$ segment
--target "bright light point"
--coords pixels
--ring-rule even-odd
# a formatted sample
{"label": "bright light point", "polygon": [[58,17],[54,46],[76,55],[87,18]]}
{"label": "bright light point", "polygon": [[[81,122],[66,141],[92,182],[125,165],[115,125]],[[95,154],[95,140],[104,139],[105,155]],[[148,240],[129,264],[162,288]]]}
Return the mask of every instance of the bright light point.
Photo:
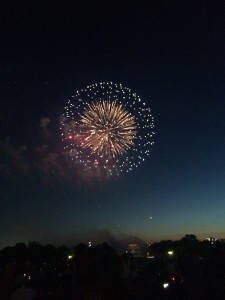
{"label": "bright light point", "polygon": [[171,256],[175,253],[174,252],[173,250],[170,250],[166,253],[169,253],[167,254]]}
{"label": "bright light point", "polygon": [[163,288],[165,288],[165,289],[169,287],[169,283],[163,283]]}
{"label": "bright light point", "polygon": [[68,260],[71,260],[73,257],[73,255],[68,255]]}

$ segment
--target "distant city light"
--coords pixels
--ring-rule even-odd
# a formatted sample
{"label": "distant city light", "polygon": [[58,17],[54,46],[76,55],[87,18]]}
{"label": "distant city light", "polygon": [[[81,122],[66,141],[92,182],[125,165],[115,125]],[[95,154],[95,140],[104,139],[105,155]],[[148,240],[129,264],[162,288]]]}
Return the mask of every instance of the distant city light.
{"label": "distant city light", "polygon": [[165,289],[169,287],[169,283],[163,283],[163,288],[165,288]]}
{"label": "distant city light", "polygon": [[71,260],[73,257],[73,255],[68,255],[68,260]]}
{"label": "distant city light", "polygon": [[169,253],[167,254],[171,256],[175,253],[174,252],[173,250],[170,250],[166,253]]}
{"label": "distant city light", "polygon": [[217,240],[217,239],[213,237],[209,237],[205,239],[210,242],[212,244],[214,244]]}
{"label": "distant city light", "polygon": [[175,281],[176,279],[173,275],[171,278],[171,281]]}

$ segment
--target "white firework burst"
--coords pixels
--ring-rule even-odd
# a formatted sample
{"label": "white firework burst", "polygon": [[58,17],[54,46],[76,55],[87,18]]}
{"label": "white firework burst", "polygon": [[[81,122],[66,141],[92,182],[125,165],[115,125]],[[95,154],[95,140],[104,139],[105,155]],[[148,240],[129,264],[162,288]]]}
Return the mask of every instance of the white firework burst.
{"label": "white firework burst", "polygon": [[71,158],[74,162],[83,166],[83,170],[96,174],[112,175],[118,174],[122,171],[128,172],[139,165],[150,153],[150,148],[154,143],[153,139],[154,133],[154,119],[150,110],[137,94],[132,92],[130,89],[119,84],[104,82],[90,85],[76,92],[76,94],[69,99],[61,120],[61,133],[64,144],[64,149],[69,153]]}

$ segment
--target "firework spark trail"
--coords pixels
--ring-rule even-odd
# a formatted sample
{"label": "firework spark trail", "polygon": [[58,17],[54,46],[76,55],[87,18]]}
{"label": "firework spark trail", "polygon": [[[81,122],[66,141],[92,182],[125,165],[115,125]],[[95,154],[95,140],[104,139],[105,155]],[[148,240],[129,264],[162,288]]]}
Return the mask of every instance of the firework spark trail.
{"label": "firework spark trail", "polygon": [[100,103],[92,103],[88,105],[88,109],[85,109],[84,113],[81,117],[80,123],[80,127],[84,129],[85,134],[87,135],[85,147],[90,147],[92,151],[97,153],[102,156],[113,156],[120,155],[130,148],[130,146],[134,145],[133,141],[137,132],[136,130],[135,117],[130,115],[126,110],[122,108],[122,105],[118,105],[114,102],[104,102]]}
{"label": "firework spark trail", "polygon": [[75,163],[83,166],[83,170],[93,173],[111,175],[118,174],[123,171],[129,172],[135,167],[139,166],[150,153],[150,149],[153,144],[154,130],[154,119],[150,110],[137,94],[119,84],[101,82],[90,85],[85,88],[78,91],[68,102],[61,119],[61,133],[65,151],[69,153],[71,158]]}

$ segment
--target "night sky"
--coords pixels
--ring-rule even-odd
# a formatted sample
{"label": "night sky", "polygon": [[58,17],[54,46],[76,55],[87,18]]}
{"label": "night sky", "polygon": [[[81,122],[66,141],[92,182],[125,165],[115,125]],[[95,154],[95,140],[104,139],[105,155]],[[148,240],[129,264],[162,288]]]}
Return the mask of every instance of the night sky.
{"label": "night sky", "polygon": [[[150,242],[166,239],[178,239],[187,234],[193,233],[199,238],[210,236],[225,238],[225,55],[225,1],[192,0],[188,1],[121,1],[120,5],[112,1],[22,1],[5,1],[0,8],[1,19],[0,34],[0,178],[0,248],[20,242],[36,240],[42,243],[74,245],[79,242],[90,242],[97,243],[106,241],[112,244],[142,240]],[[121,83],[136,92],[151,109],[155,119],[155,142],[150,155],[140,167],[127,174],[122,172],[119,177],[95,179],[84,176],[77,172],[76,167],[64,154],[59,127],[59,119],[69,98],[78,90],[100,81]]]}

